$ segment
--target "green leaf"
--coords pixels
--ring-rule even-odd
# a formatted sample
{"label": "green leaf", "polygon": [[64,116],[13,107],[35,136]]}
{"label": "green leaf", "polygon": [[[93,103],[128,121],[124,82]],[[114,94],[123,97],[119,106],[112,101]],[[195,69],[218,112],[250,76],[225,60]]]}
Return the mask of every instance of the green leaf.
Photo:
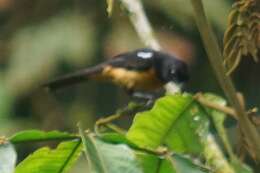
{"label": "green leaf", "polygon": [[15,166],[17,156],[14,148],[12,145],[7,143],[8,144],[0,144],[0,173],[13,173]]}
{"label": "green leaf", "polygon": [[137,155],[139,161],[142,166],[143,170],[143,173],[176,173],[176,172],[173,166],[170,161],[164,158],[159,158],[161,157],[150,154],[142,153],[138,152]]}
{"label": "green leaf", "polygon": [[11,137],[10,138],[9,140],[14,144],[18,143],[27,142],[42,141],[59,140],[67,140],[71,139],[80,138],[75,135],[64,132],[54,131],[46,132],[38,130],[25,130],[27,131],[22,131],[17,133]]}
{"label": "green leaf", "polygon": [[[224,126],[224,122],[226,117],[225,113],[218,111],[214,109],[206,108],[206,112],[207,111],[209,115],[211,115],[213,121],[219,136],[221,136],[220,137],[229,156],[231,161],[231,164],[236,173],[252,173],[252,171],[250,167],[240,161],[234,153],[231,145],[228,139],[227,132]],[[222,106],[226,106],[227,103],[226,100],[221,97],[210,93],[205,93],[207,94],[203,94],[204,98],[211,102],[218,104]]]}
{"label": "green leaf", "polygon": [[127,138],[138,146],[151,149],[155,149],[162,145],[166,145],[168,148],[177,152],[187,152],[195,154],[199,154],[202,152],[203,146],[201,142],[208,132],[208,126],[209,122],[207,116],[199,104],[193,99],[191,95],[185,94],[177,94],[172,96],[166,96],[160,99],[156,102],[154,107],[149,111],[137,114],[131,127],[127,134]]}
{"label": "green leaf", "polygon": [[73,141],[65,142],[60,143],[56,149],[51,149],[47,147],[44,147],[38,150],[31,155],[29,156],[18,165],[15,170],[15,173],[62,173],[69,169],[79,157],[82,150],[81,140],[77,140]]}
{"label": "green leaf", "polygon": [[117,133],[111,132],[107,132],[102,134],[101,135],[100,133],[99,138],[103,140],[102,141],[113,144],[125,144],[132,148],[136,148],[139,147],[127,139],[125,135]]}
{"label": "green leaf", "polygon": [[82,138],[85,148],[88,159],[91,169],[90,173],[123,173],[121,172],[128,173],[142,173],[141,169],[138,162],[137,161],[134,153],[127,145],[121,144],[114,144],[116,145],[106,143],[94,137],[93,134],[84,135],[81,131]]}
{"label": "green leaf", "polygon": [[171,157],[162,157],[150,154],[142,153],[138,152],[140,153],[137,153],[138,159],[141,164],[143,168],[143,172],[146,173],[207,173],[210,171],[209,170],[204,168],[199,165],[193,163],[193,162],[190,158],[175,154]]}
{"label": "green leaf", "polygon": [[[229,142],[226,130],[224,126],[224,122],[226,117],[225,113],[218,111],[214,109],[206,108],[206,110],[211,117],[212,117],[214,124],[223,143],[228,153],[231,158],[231,159],[235,158],[235,154],[233,153],[232,148]],[[207,93],[203,95],[209,102],[214,102],[212,103],[218,104],[222,106],[226,106],[226,101],[222,98],[213,94]]]}
{"label": "green leaf", "polygon": [[173,155],[173,161],[175,166],[176,172],[181,173],[204,173],[209,172],[209,170],[193,163],[191,159],[183,157],[184,156],[179,155],[175,155],[177,154]]}

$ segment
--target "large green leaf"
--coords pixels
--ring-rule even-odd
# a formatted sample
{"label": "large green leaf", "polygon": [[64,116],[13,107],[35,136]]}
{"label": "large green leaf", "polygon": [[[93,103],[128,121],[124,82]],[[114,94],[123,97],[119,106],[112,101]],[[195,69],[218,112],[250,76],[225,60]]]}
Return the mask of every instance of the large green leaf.
{"label": "large green leaf", "polygon": [[137,161],[134,153],[127,145],[123,144],[112,144],[106,143],[96,138],[91,134],[85,135],[82,134],[82,139],[84,144],[91,169],[91,173],[123,173],[121,172],[128,173],[142,173],[141,167],[139,165],[138,161]]}
{"label": "large green leaf", "polygon": [[11,137],[10,136],[10,141],[15,144],[17,143],[28,142],[41,141],[58,140],[65,140],[79,138],[75,135],[64,132],[54,131],[46,132],[38,130],[25,130],[27,131],[22,131],[17,133]]}
{"label": "large green leaf", "polygon": [[21,162],[16,168],[15,173],[62,173],[69,169],[78,158],[79,157],[82,150],[81,140],[77,140],[73,141],[65,142],[59,144],[59,146],[55,149],[51,149],[47,147],[42,148],[38,150]]}
{"label": "large green leaf", "polygon": [[190,158],[175,154],[172,156],[166,156],[162,155],[152,154],[152,151],[146,151],[130,143],[130,147],[128,146],[129,142],[121,135],[113,133],[108,133],[101,136],[102,138],[96,137],[92,134],[88,134],[87,136],[82,135],[83,137],[84,143],[86,146],[87,155],[90,165],[92,168],[91,172],[98,173],[114,173],[121,172],[134,173],[138,172],[147,173],[188,173],[186,172],[195,173],[207,173],[208,171],[204,169],[199,165],[194,164]]}
{"label": "large green leaf", "polygon": [[195,101],[191,95],[185,94],[178,94],[171,96],[166,96],[160,99],[156,102],[154,107],[149,111],[137,114],[131,127],[127,134],[127,138],[131,141],[139,146],[147,148],[154,149],[162,145],[165,145],[172,150],[179,152],[187,152],[197,154],[201,153],[203,148],[201,141],[205,137],[208,132],[208,126],[209,122],[207,116],[201,106]]}
{"label": "large green leaf", "polygon": [[15,151],[12,145],[7,143],[8,144],[0,144],[0,173],[13,173],[15,166],[17,156]]}

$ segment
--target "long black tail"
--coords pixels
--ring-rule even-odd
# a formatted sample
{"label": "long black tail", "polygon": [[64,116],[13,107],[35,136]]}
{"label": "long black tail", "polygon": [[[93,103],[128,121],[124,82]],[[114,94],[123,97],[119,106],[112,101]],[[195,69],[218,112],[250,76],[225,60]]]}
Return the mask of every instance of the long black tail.
{"label": "long black tail", "polygon": [[81,82],[86,81],[92,77],[98,76],[101,72],[102,74],[103,67],[101,66],[97,66],[93,67],[81,70],[67,75],[65,75],[61,77],[50,81],[44,84],[43,83],[43,87],[45,87],[51,90],[55,90],[67,87]]}

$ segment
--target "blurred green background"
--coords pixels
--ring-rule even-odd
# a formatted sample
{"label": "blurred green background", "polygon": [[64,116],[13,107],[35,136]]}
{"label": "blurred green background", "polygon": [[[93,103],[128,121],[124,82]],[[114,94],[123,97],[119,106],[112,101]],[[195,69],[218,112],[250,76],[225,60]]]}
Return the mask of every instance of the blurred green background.
{"label": "blurred green background", "polygon": [[[34,128],[46,130],[68,130],[74,133],[77,129],[76,125],[79,121],[87,128],[93,128],[94,121],[100,117],[113,114],[118,108],[126,105],[129,99],[122,89],[106,83],[89,82],[54,93],[50,93],[39,87],[43,83],[60,75],[98,63],[117,54],[145,46],[140,41],[120,4],[116,0],[112,16],[108,17],[106,10],[106,0],[82,0],[0,0],[0,135],[9,135],[21,130]],[[144,7],[154,29],[156,36],[164,49],[175,54],[190,64],[191,79],[184,89],[189,92],[214,92],[223,96],[210,67],[192,16],[192,10],[189,0],[143,0]],[[248,107],[259,106],[260,101],[259,92],[260,81],[259,77],[260,71],[259,64],[254,64],[250,58],[245,58],[240,67],[235,73],[234,77],[237,87],[246,96]],[[228,13],[232,4],[232,0],[204,0],[206,11],[221,44],[224,31],[226,27]],[[124,118],[118,122],[124,127],[131,123],[130,119]]]}

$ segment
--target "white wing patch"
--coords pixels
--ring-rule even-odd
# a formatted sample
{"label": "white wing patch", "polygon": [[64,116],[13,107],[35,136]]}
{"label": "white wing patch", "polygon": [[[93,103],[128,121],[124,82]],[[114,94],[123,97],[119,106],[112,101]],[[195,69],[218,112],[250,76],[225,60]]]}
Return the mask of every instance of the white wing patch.
{"label": "white wing patch", "polygon": [[153,56],[153,52],[139,52],[138,51],[137,56],[144,59],[148,59],[152,57]]}

